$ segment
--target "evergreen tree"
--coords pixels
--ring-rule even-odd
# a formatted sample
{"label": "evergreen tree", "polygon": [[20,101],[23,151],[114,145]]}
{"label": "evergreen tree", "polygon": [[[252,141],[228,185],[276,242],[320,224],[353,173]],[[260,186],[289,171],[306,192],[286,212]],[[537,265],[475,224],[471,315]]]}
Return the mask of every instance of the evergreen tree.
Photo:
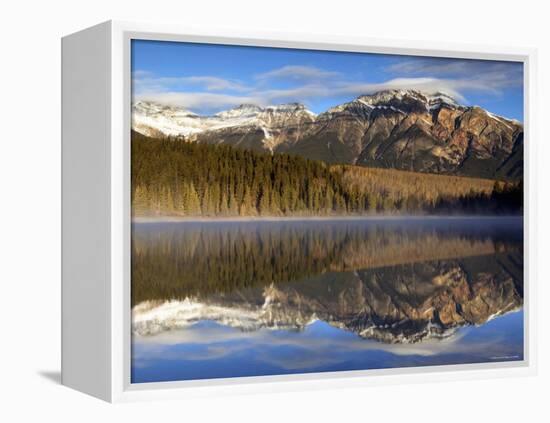
{"label": "evergreen tree", "polygon": [[201,214],[201,206],[199,197],[197,192],[192,182],[188,183],[187,194],[187,199],[186,210],[187,214],[193,216]]}

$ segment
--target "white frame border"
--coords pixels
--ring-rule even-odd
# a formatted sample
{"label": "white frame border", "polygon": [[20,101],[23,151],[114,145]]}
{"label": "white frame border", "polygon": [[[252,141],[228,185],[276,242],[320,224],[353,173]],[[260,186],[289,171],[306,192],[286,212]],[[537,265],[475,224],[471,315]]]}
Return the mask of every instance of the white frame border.
{"label": "white frame border", "polygon": [[[164,25],[111,21],[111,28],[111,158],[111,269],[110,286],[111,316],[110,336],[111,366],[111,400],[115,402],[219,395],[327,389],[363,386],[522,376],[536,375],[536,233],[533,229],[537,222],[536,197],[535,141],[533,127],[535,109],[536,53],[534,49],[402,40],[394,40],[298,33],[248,32],[231,29],[182,27],[178,25]],[[524,298],[524,341],[525,349],[523,361],[406,368],[230,378],[222,379],[130,384],[131,350],[130,263],[131,220],[130,215],[130,162],[131,88],[130,47],[131,39],[142,39],[236,45],[360,52],[474,59],[517,61],[524,63]]]}

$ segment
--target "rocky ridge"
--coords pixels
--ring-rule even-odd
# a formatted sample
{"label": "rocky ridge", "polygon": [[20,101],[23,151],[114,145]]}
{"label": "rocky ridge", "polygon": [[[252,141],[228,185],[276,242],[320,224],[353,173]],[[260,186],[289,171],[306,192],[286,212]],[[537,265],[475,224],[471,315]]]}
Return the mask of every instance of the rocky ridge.
{"label": "rocky ridge", "polygon": [[265,107],[247,104],[210,116],[200,116],[181,108],[140,101],[133,105],[133,129],[147,136],[177,136],[190,141],[229,145],[261,151],[295,154],[330,163],[341,163],[434,173],[520,180],[523,173],[523,126],[520,122],[502,117],[476,106],[464,106],[448,94],[438,92],[430,94],[415,90],[387,90],[372,94],[360,96],[350,102],[335,106],[317,116],[302,104],[296,103]]}

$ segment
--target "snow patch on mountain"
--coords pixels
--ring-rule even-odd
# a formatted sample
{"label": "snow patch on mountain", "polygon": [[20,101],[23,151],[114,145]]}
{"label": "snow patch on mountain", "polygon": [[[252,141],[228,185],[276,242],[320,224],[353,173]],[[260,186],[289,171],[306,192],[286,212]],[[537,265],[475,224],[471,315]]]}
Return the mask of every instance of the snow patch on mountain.
{"label": "snow patch on mountain", "polygon": [[[133,105],[132,126],[134,130],[148,136],[183,136],[192,141],[202,133],[235,128],[249,132],[262,131],[264,135],[262,142],[266,149],[272,152],[277,145],[287,140],[281,134],[290,129],[297,129],[296,134],[303,134],[311,129],[315,130],[315,123],[323,124],[338,116],[352,117],[361,121],[370,119],[375,111],[385,114],[391,112],[406,115],[414,113],[421,117],[425,114],[428,119],[430,114],[442,108],[464,111],[470,108],[463,106],[450,94],[439,91],[430,93],[412,89],[392,89],[359,96],[352,101],[335,106],[318,115],[307,109],[302,103],[290,103],[261,107],[254,104],[243,104],[228,110],[209,116],[200,116],[184,108],[164,105],[148,101],[138,101]],[[512,130],[521,123],[486,112],[488,116]]]}
{"label": "snow patch on mountain", "polygon": [[413,105],[421,107],[428,112],[438,109],[442,107],[457,108],[461,107],[455,99],[451,95],[441,92],[436,92],[432,94],[425,93],[415,90],[385,90],[372,94],[362,95],[349,102],[332,107],[320,116],[324,119],[330,118],[337,114],[346,113],[354,115],[358,115],[369,116],[374,110],[389,110],[398,113],[407,114],[407,108]]}
{"label": "snow patch on mountain", "polygon": [[399,103],[408,104],[406,103],[414,102],[418,104],[423,104],[427,110],[433,110],[444,106],[448,107],[457,108],[460,106],[456,99],[450,94],[440,91],[430,93],[412,89],[403,89],[401,90],[386,90],[367,95],[363,95],[356,99],[363,103],[375,107],[381,107]]}
{"label": "snow patch on mountain", "polygon": [[135,306],[132,310],[132,332],[135,336],[144,337],[154,336],[167,332],[189,328],[202,321],[209,321],[246,332],[257,331],[262,329],[300,331],[321,320],[333,327],[343,330],[355,332],[359,337],[366,339],[374,339],[388,343],[408,344],[431,339],[436,340],[446,339],[454,335],[458,327],[445,328],[431,321],[414,333],[406,333],[397,327],[402,323],[406,325],[407,321],[399,322],[392,325],[384,324],[378,325],[371,321],[365,328],[355,327],[344,322],[330,318],[322,320],[314,313],[303,313],[298,310],[282,307],[277,298],[269,295],[270,287],[264,293],[264,305],[254,304],[243,304],[238,307],[233,304],[226,305],[214,303],[202,302],[197,299],[158,301],[145,301]]}
{"label": "snow patch on mountain", "polygon": [[515,129],[511,126],[511,122],[517,125],[518,123],[517,121],[509,120],[500,116],[499,116],[487,111],[484,112],[490,117],[498,122],[502,123],[505,126],[510,130],[512,131]]}
{"label": "snow patch on mountain", "polygon": [[[132,117],[132,124],[133,128],[140,132],[156,131],[169,136],[189,135],[204,130],[204,123],[201,117],[185,109],[171,106],[163,105],[157,103],[144,101],[139,101],[133,104]],[[147,133],[145,135],[152,135]]]}
{"label": "snow patch on mountain", "polygon": [[224,120],[254,118],[258,116],[258,114],[262,112],[261,108],[255,105],[249,104],[243,104],[241,105],[229,110],[220,112],[214,115],[214,117]]}
{"label": "snow patch on mountain", "polygon": [[170,136],[189,136],[203,132],[235,127],[244,127],[249,126],[263,129],[266,139],[271,138],[271,130],[278,127],[284,127],[294,124],[300,124],[306,121],[313,121],[317,115],[306,109],[304,105],[297,103],[293,103],[270,106],[263,108],[250,104],[244,104],[226,111],[223,111],[211,116],[200,116],[182,108],[162,105],[152,102],[138,101],[133,106],[132,123],[133,129],[146,135],[154,135],[155,132]]}
{"label": "snow patch on mountain", "polygon": [[186,328],[200,321],[212,321],[227,326],[246,331],[258,330],[264,328],[275,330],[282,329],[301,330],[318,320],[313,315],[304,320],[296,319],[294,315],[286,319],[273,319],[270,306],[269,297],[266,297],[266,303],[261,307],[239,307],[218,305],[199,302],[188,298],[182,301],[173,300],[164,302],[146,301],[135,306],[132,311],[132,332],[139,336],[151,336],[162,332]]}

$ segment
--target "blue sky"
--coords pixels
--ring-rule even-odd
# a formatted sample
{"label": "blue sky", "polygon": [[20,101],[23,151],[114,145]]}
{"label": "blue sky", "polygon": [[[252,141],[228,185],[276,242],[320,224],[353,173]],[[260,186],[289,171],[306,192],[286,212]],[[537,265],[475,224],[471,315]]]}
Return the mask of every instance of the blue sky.
{"label": "blue sky", "polygon": [[199,114],[211,114],[245,103],[251,103],[261,106],[291,102],[303,103],[316,114],[336,105],[351,100],[359,95],[390,88],[413,88],[430,92],[443,91],[455,97],[460,104],[478,105],[496,114],[523,121],[523,68],[522,63],[357,53],[198,44],[177,42],[134,40],[132,44],[132,78],[134,99],[151,100],[184,107]]}

